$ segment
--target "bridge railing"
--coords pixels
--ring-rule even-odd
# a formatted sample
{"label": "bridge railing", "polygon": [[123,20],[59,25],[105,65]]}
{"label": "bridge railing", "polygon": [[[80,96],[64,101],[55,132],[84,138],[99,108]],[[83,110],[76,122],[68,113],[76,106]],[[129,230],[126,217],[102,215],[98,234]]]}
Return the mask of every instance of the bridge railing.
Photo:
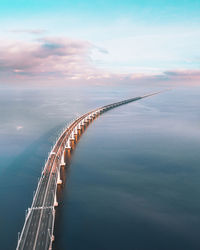
{"label": "bridge railing", "polygon": [[[51,249],[53,238],[53,234],[55,218],[54,200],[56,197],[57,189],[58,175],[58,171],[61,171],[60,170],[62,155],[64,153],[65,147],[67,142],[71,136],[75,128],[79,126],[87,118],[92,114],[100,114],[105,112],[112,108],[146,97],[151,95],[146,95],[142,97],[131,98],[118,102],[117,102],[97,108],[80,116],[75,119],[71,120],[59,133],[59,135],[56,139],[56,141],[52,147],[51,148],[46,161],[45,162],[40,178],[37,185],[36,192],[35,192],[31,206],[31,208],[29,208],[25,218],[25,222],[23,226],[21,234],[19,236],[17,248],[17,250],[24,233],[27,222],[32,211],[32,209],[36,209],[38,208],[33,206],[36,204],[36,200],[41,187],[41,185],[43,178],[42,178],[45,173],[48,169],[50,163],[51,164],[56,164],[55,169],[55,173],[53,177],[54,185],[53,183],[52,198],[52,204],[49,204],[51,208],[52,212],[52,225],[49,231],[50,239],[50,248],[48,249]],[[53,165],[51,165],[50,169],[52,172]],[[45,196],[44,199],[46,198]]]}

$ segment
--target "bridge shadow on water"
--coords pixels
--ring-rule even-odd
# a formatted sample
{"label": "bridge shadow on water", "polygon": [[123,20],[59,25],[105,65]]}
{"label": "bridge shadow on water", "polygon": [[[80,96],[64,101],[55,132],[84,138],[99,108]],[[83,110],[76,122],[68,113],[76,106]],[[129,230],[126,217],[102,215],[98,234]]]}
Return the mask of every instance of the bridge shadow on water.
{"label": "bridge shadow on water", "polygon": [[15,249],[17,245],[17,233],[22,230],[22,228],[24,221],[25,210],[30,207],[32,202],[33,196],[33,192],[37,187],[37,181],[41,174],[41,170],[45,163],[45,159],[48,155],[48,152],[53,144],[59,132],[64,126],[66,124],[62,124],[49,130],[41,136],[31,143],[18,155],[12,158],[12,162],[1,172],[0,181],[0,197],[3,202],[1,204],[0,222],[1,245],[0,249],[4,249],[8,250]]}
{"label": "bridge shadow on water", "polygon": [[[17,238],[18,232],[21,232],[24,220],[25,211],[31,206],[33,196],[33,192],[37,187],[38,179],[40,176],[44,165],[52,146],[63,128],[67,125],[63,123],[49,130],[30,144],[18,155],[14,157],[8,167],[1,172],[0,181],[0,196],[3,201],[1,205],[0,224],[1,244],[0,249],[6,249],[8,250],[15,249],[17,245]],[[59,205],[56,209],[55,234],[55,247],[56,245],[56,239],[58,239],[57,235],[59,235],[59,222],[62,217],[63,208],[64,204],[62,202],[63,192],[65,192],[65,185],[70,173],[70,164],[73,153],[82,135],[87,129],[89,125],[96,117],[84,126],[75,139],[77,139],[72,144],[71,150],[66,152],[65,163],[66,161],[66,166],[61,168],[61,174],[62,184],[57,186],[57,194]]]}

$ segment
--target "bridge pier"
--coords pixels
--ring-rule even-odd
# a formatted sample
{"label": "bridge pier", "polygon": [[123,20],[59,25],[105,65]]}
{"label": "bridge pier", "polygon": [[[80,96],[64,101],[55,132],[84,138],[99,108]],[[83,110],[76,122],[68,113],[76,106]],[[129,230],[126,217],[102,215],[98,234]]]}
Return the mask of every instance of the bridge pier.
{"label": "bridge pier", "polygon": [[85,118],[84,119],[84,123],[86,123],[87,125],[88,121],[89,121],[87,117]]}
{"label": "bridge pier", "polygon": [[85,124],[84,119],[82,120],[80,125],[83,127],[85,126]]}
{"label": "bridge pier", "polygon": [[78,135],[78,130],[77,125],[74,129],[74,135]]}
{"label": "bridge pier", "polygon": [[65,148],[65,149],[70,150],[71,150],[70,141],[68,138]]}
{"label": "bridge pier", "polygon": [[60,164],[63,168],[66,164],[65,161],[64,157],[65,159],[64,151],[61,158],[61,164]]}
{"label": "bridge pier", "polygon": [[74,141],[75,139],[74,135],[74,131],[72,131],[70,136],[70,140]]}
{"label": "bridge pier", "polygon": [[79,140],[78,139],[78,132],[79,134],[78,128],[78,124],[74,129],[74,133],[75,141]]}
{"label": "bridge pier", "polygon": [[55,192],[54,201],[54,207],[57,207],[58,206],[57,197],[56,193]]}
{"label": "bridge pier", "polygon": [[57,184],[62,184],[62,181],[60,175],[60,166],[57,171]]}
{"label": "bridge pier", "polygon": [[81,130],[81,121],[78,125],[77,130]]}

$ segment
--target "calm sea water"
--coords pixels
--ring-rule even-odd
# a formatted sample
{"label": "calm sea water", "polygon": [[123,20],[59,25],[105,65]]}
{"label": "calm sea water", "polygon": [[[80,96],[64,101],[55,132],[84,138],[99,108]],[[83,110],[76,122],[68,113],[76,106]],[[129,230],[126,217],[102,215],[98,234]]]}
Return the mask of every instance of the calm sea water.
{"label": "calm sea water", "polygon": [[[75,150],[72,154],[70,166],[63,173],[63,177],[67,180],[59,192],[60,203],[57,211],[54,249],[59,250],[65,249],[74,250],[84,249],[107,250],[158,250],[183,250],[200,250],[199,228],[200,224],[200,156],[199,152],[200,144],[200,87],[182,87],[114,109],[102,115],[91,124],[82,136]],[[129,97],[141,95],[158,89],[130,86],[103,87],[98,86],[76,87],[10,88],[1,88],[0,97],[0,113],[1,117],[0,130],[0,235],[1,245],[0,249],[5,250],[15,249],[17,241],[17,232],[22,230],[26,208],[30,206],[41,170],[50,148],[64,125],[77,116],[93,108]]]}

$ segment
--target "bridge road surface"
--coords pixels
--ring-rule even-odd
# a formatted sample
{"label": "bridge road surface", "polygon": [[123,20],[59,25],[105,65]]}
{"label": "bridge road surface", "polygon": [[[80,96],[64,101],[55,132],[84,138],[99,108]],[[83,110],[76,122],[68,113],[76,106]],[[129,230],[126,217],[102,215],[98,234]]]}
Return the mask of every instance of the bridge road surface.
{"label": "bridge road surface", "polygon": [[52,150],[49,155],[48,159],[43,170],[35,193],[32,204],[27,213],[22,231],[18,240],[17,250],[45,250],[52,249],[52,243],[54,239],[53,235],[55,216],[56,193],[57,189],[58,172],[60,169],[61,162],[61,158],[65,150],[65,147],[70,138],[74,130],[81,122],[85,121],[85,125],[86,123],[85,118],[94,120],[88,115],[98,116],[97,115],[115,107],[128,103],[160,93],[160,92],[151,94],[140,97],[133,98],[101,107],[85,114],[78,118],[69,125],[61,135],[55,144]]}

